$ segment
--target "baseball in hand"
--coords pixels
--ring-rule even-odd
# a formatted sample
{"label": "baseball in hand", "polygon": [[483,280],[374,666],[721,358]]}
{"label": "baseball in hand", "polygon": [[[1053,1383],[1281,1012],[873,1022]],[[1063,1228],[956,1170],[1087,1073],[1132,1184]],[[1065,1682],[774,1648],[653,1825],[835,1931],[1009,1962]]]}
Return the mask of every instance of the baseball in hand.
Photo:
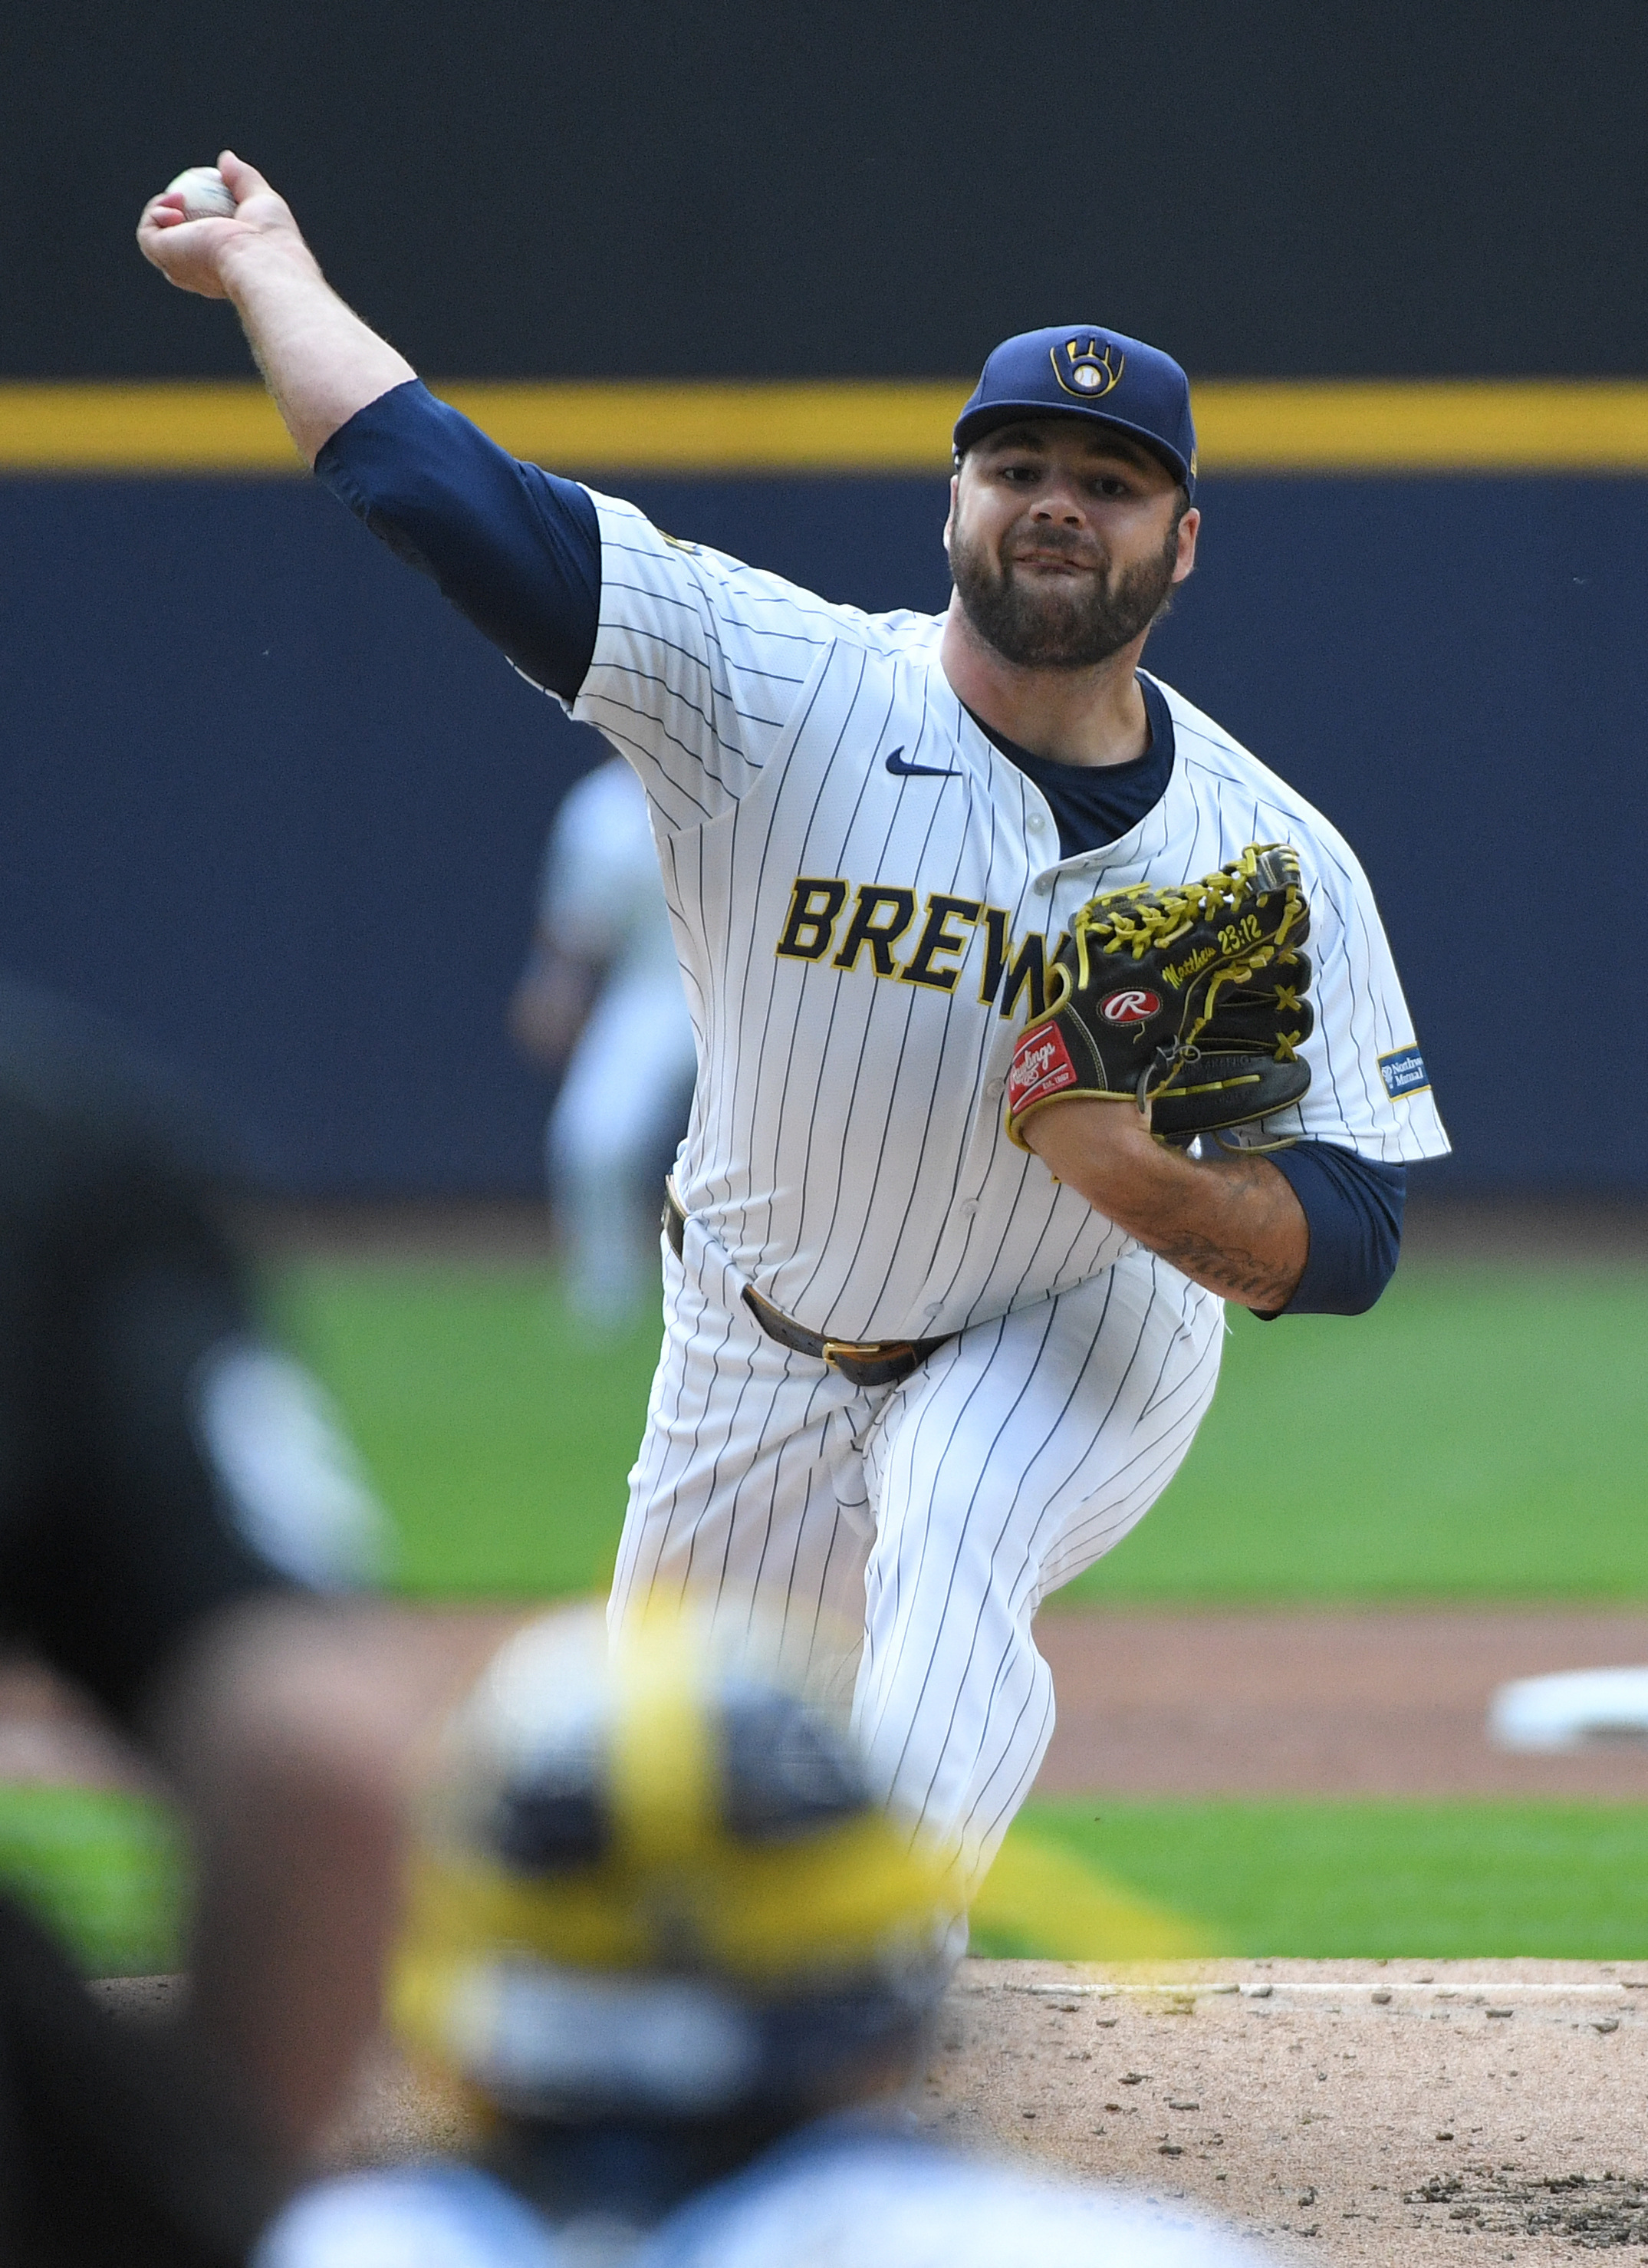
{"label": "baseball in hand", "polygon": [[186,169],[167,185],[167,194],[180,192],[183,195],[185,217],[189,220],[219,217],[234,218],[237,211],[236,202],[217,166],[195,166]]}

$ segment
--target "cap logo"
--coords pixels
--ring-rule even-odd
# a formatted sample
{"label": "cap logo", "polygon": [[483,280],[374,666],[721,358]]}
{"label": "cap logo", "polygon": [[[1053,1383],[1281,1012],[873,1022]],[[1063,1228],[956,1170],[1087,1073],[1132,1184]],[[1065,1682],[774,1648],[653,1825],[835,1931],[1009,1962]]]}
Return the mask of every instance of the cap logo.
{"label": "cap logo", "polygon": [[1111,342],[1090,334],[1055,344],[1048,351],[1056,379],[1061,389],[1078,399],[1093,401],[1108,394],[1120,381],[1125,367],[1125,355],[1115,352]]}

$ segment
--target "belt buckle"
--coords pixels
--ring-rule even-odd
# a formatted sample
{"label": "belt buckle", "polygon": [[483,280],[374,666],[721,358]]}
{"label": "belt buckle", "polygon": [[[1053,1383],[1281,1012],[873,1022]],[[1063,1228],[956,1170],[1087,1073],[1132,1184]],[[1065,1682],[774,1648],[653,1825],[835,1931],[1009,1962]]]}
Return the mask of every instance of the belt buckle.
{"label": "belt buckle", "polygon": [[823,1342],[822,1359],[828,1366],[839,1371],[843,1362],[875,1365],[894,1363],[913,1353],[913,1342],[884,1342],[864,1343],[844,1342],[827,1337]]}

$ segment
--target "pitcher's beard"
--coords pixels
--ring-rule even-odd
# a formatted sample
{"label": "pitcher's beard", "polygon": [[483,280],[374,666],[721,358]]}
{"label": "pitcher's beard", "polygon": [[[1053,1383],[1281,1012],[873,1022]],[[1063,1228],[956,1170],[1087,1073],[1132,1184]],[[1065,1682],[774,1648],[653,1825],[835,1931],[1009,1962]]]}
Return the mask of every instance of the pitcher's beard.
{"label": "pitcher's beard", "polygon": [[1127,645],[1166,609],[1179,546],[1176,527],[1157,558],[1137,563],[1117,575],[1090,574],[1067,582],[1023,577],[985,549],[952,532],[949,558],[953,579],[968,620],[982,638],[1012,665],[1071,671],[1097,666]]}

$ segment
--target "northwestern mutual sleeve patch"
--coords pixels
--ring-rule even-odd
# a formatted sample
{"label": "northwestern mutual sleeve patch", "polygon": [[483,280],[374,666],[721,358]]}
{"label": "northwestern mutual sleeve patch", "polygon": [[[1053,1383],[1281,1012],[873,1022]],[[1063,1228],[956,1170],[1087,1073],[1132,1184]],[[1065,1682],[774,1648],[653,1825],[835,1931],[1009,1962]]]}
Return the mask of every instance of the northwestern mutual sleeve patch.
{"label": "northwestern mutual sleeve patch", "polygon": [[1430,1082],[1423,1056],[1416,1045],[1381,1057],[1377,1060],[1388,1096],[1394,1101],[1428,1088]]}

